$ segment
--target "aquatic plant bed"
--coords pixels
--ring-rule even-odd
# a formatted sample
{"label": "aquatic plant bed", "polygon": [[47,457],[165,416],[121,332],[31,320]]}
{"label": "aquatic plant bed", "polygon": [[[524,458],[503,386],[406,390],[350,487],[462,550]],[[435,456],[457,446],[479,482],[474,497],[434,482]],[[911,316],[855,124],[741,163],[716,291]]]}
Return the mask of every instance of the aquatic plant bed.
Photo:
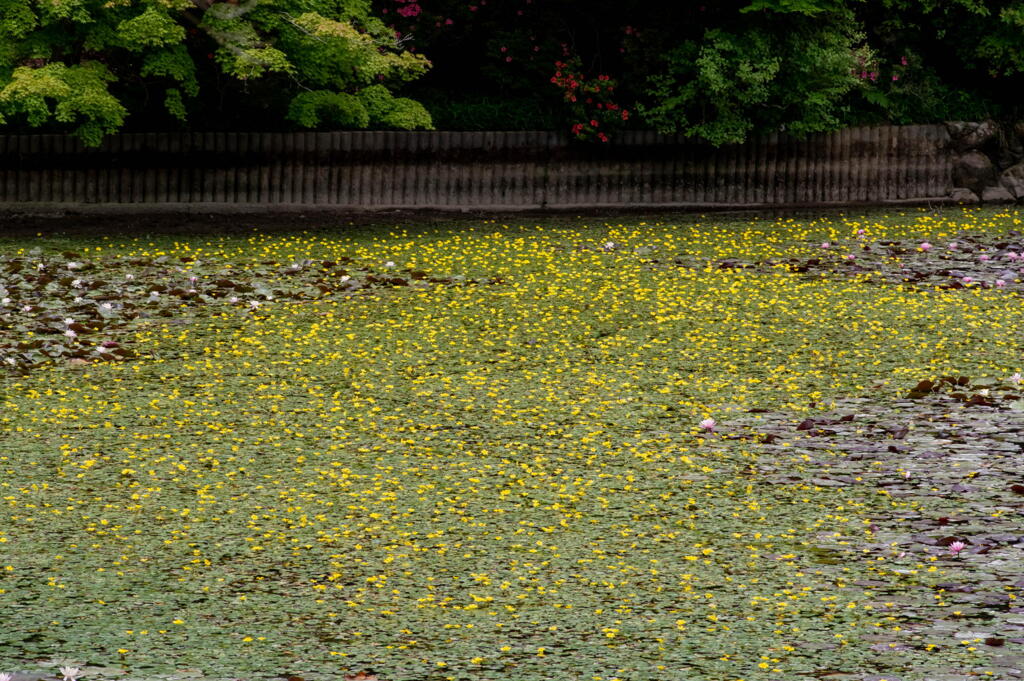
{"label": "aquatic plant bed", "polygon": [[293,233],[6,238],[0,250],[0,669],[19,681],[42,679],[282,679],[288,681],[540,681],[972,680],[1024,678],[1024,272],[1022,217],[1014,211],[949,211],[804,219],[598,220],[322,228]]}

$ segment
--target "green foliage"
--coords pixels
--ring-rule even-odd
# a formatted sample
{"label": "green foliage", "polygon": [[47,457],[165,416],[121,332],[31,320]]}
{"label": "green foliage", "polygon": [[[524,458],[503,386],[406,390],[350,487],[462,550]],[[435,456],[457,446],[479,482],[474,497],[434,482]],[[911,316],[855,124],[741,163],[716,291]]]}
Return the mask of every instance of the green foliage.
{"label": "green foliage", "polygon": [[7,0],[0,4],[1,9],[0,16],[0,35],[5,35],[11,38],[24,38],[37,24],[36,16],[27,0]]}
{"label": "green foliage", "polygon": [[381,85],[374,85],[363,89],[358,94],[359,101],[363,104],[372,123],[391,128],[408,129],[432,129],[433,125],[430,115],[422,105],[417,102],[407,98],[395,98],[389,90]]}
{"label": "green foliage", "polygon": [[7,117],[20,114],[25,116],[31,125],[41,125],[52,118],[60,123],[78,124],[74,131],[87,145],[97,146],[105,135],[113,133],[122,125],[126,110],[109,92],[106,85],[115,78],[105,66],[93,60],[75,66],[53,63],[38,68],[20,67],[15,68],[10,79],[0,91],[0,124],[6,122]]}
{"label": "green foliage", "polygon": [[288,118],[304,128],[312,128],[327,124],[343,127],[364,128],[369,124],[370,118],[365,107],[358,97],[347,93],[339,93],[323,90],[302,92],[293,99],[288,110]]}
{"label": "green foliage", "polygon": [[744,13],[748,12],[767,11],[779,13],[794,13],[813,16],[828,12],[833,12],[843,9],[843,4],[842,0],[831,2],[824,2],[817,0],[754,0],[750,5],[740,10]]}
{"label": "green foliage", "polygon": [[[617,83],[615,102],[625,110],[643,112],[628,124],[682,132],[719,145],[765,131],[811,132],[866,122],[934,122],[950,116],[1021,115],[1020,87],[1024,86],[1024,0],[856,0],[746,0],[714,3],[701,0],[656,3],[633,0],[591,0],[584,11],[572,0],[519,3],[473,3],[471,10],[462,0],[435,0],[417,5],[418,11],[395,16],[395,0],[377,0],[379,9],[390,8],[396,32],[415,41],[415,48],[431,58],[435,70],[422,82],[432,114],[440,126],[521,130],[526,112],[549,112],[537,124],[571,131],[600,117],[578,115],[586,99],[574,101],[543,85],[557,69],[556,62],[579,64],[573,74],[604,74]],[[506,97],[515,102],[503,111],[469,103],[499,101]]]}
{"label": "green foliage", "polygon": [[154,87],[165,92],[160,115],[186,121],[193,110],[218,112],[226,99],[236,110],[264,112],[306,127],[323,123],[347,127],[383,126],[409,128],[431,127],[428,113],[414,101],[389,96],[387,110],[376,117],[369,117],[355,94],[371,85],[386,92],[423,75],[431,65],[423,56],[409,53],[395,41],[391,30],[371,15],[366,0],[196,0],[146,0],[136,3],[96,0],[0,0],[0,114],[5,125],[62,129],[63,124],[77,122],[76,133],[91,146],[121,127],[129,112],[152,116],[149,92]]}
{"label": "green foliage", "polygon": [[196,96],[200,90],[196,75],[195,65],[186,48],[182,45],[177,45],[165,50],[151,52],[147,54],[140,70],[140,76],[158,76],[167,77],[177,81],[189,96]]}
{"label": "green foliage", "polygon": [[289,105],[288,118],[303,127],[314,128],[326,125],[350,128],[365,128],[369,126],[402,129],[433,129],[431,116],[420,103],[407,98],[396,98],[384,85],[372,85],[361,90],[355,95],[322,90],[302,92],[293,99]]}
{"label": "green foliage", "polygon": [[177,88],[168,88],[165,97],[165,107],[169,113],[182,122],[187,121],[187,111],[183,100],[181,91]]}
{"label": "green foliage", "polygon": [[393,99],[391,109],[378,121],[386,127],[407,130],[419,129],[424,130],[433,129],[433,122],[430,114],[421,103],[409,98],[399,97]]}
{"label": "green foliage", "polygon": [[668,52],[656,73],[648,79],[647,102],[639,107],[645,119],[662,132],[681,133],[716,145],[743,142],[751,133],[785,129],[797,135],[836,128],[840,123],[840,109],[843,96],[858,84],[853,74],[855,33],[815,28],[810,22],[788,34],[755,25],[736,33],[717,29],[708,31],[700,42],[689,41]]}
{"label": "green foliage", "polygon": [[117,26],[116,32],[125,48],[132,51],[142,51],[150,47],[179,44],[185,37],[185,29],[169,16],[168,12],[153,6],[148,6],[142,13],[121,22]]}

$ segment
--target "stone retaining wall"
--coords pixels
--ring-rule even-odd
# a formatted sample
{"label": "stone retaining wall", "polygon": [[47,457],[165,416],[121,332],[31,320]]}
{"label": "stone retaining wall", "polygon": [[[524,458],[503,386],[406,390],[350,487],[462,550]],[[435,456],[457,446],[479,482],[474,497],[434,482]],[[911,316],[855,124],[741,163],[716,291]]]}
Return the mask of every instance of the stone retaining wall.
{"label": "stone retaining wall", "polygon": [[715,148],[649,132],[624,132],[607,144],[582,144],[550,132],[153,133],[113,135],[97,149],[87,149],[72,137],[56,135],[0,136],[0,209],[7,211],[83,207],[188,209],[198,207],[245,211],[276,208],[497,210],[600,207],[689,208],[835,205],[896,202],[1007,201],[1024,198],[1019,135],[1004,144],[1006,130],[992,123],[862,127],[797,139],[777,133],[740,145]]}

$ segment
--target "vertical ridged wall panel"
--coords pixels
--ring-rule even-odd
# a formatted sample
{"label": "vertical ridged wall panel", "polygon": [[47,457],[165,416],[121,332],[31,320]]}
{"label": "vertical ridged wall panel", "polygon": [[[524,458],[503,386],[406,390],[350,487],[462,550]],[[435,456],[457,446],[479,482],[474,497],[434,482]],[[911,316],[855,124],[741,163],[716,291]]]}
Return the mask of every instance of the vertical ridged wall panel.
{"label": "vertical ridged wall panel", "polygon": [[647,131],[623,131],[606,143],[580,143],[554,132],[418,132],[384,131],[272,133],[142,133],[107,137],[98,148],[85,148],[79,140],[65,135],[0,135],[0,203],[34,202],[135,204],[194,203],[329,205],[356,207],[434,207],[439,208],[634,205],[786,205],[871,202],[934,198],[949,194],[954,159],[946,127],[939,125],[857,127],[798,139],[784,133],[770,133],[744,144],[713,147]]}

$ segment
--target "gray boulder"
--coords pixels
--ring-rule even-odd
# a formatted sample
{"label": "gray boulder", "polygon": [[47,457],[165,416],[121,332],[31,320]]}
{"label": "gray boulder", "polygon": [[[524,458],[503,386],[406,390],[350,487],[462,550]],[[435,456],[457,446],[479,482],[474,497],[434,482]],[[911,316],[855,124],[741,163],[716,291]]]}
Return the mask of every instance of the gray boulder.
{"label": "gray boulder", "polygon": [[999,134],[999,126],[995,121],[987,120],[979,123],[971,122],[955,122],[947,123],[947,128],[953,140],[954,148],[961,153],[970,150],[978,149],[994,142]]}
{"label": "gray boulder", "polygon": [[953,181],[955,186],[968,188],[975,194],[980,195],[984,188],[998,184],[998,176],[996,167],[987,155],[978,151],[969,151],[958,158],[953,174]]}
{"label": "gray boulder", "polygon": [[951,200],[958,203],[974,204],[979,202],[979,197],[969,189],[961,187],[958,187],[951,190],[950,197]]}
{"label": "gray boulder", "polygon": [[1000,184],[1011,194],[1018,199],[1024,198],[1024,164],[1023,162],[1006,169],[1001,175],[1000,180]]}
{"label": "gray boulder", "polygon": [[1015,203],[1015,197],[1007,189],[1002,186],[997,185],[995,186],[985,187],[982,193],[981,198],[982,202],[987,203]]}

